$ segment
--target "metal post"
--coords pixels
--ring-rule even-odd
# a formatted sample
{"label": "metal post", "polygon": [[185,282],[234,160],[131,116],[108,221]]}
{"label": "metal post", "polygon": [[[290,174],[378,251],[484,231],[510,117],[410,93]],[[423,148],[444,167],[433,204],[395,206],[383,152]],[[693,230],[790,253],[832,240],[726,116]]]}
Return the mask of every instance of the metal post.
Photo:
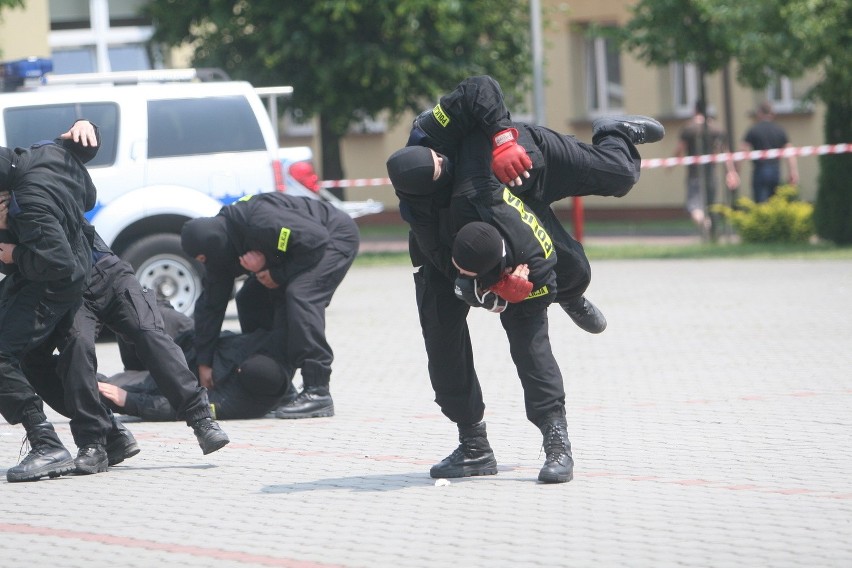
{"label": "metal post", "polygon": [[544,99],[543,72],[543,55],[542,32],[541,13],[540,0],[530,0],[531,31],[533,64],[533,98],[535,122],[540,125],[546,126]]}
{"label": "metal post", "polygon": [[96,48],[96,71],[101,73],[110,72],[111,68],[109,57],[108,45],[109,19],[109,8],[107,0],[90,0],[89,4],[90,12],[90,23],[95,40]]}

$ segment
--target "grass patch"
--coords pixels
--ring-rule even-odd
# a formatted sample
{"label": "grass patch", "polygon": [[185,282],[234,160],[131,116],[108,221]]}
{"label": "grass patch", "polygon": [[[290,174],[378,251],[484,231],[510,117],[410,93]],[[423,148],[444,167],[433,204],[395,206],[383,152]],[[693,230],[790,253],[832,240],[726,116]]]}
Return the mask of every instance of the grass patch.
{"label": "grass patch", "polygon": [[[813,244],[710,244],[668,245],[633,244],[613,245],[594,245],[585,247],[588,258],[592,261],[608,260],[653,259],[707,259],[730,258],[755,259],[798,259],[821,260],[852,260],[852,247],[840,247],[826,243]],[[409,264],[409,255],[404,252],[360,253],[354,264],[361,266],[376,266]]]}
{"label": "grass patch", "polygon": [[714,258],[777,259],[852,260],[852,247],[840,247],[826,243],[818,244],[701,244],[679,245],[657,245],[639,244],[586,246],[585,249],[589,260],[656,259],[710,259]]}

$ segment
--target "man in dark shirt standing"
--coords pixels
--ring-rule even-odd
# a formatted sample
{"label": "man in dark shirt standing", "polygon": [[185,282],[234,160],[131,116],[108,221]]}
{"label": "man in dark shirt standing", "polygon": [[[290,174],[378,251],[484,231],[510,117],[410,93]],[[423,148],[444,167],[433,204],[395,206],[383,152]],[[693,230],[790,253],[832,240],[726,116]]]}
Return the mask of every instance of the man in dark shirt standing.
{"label": "man in dark shirt standing", "polygon": [[[742,147],[744,151],[779,149],[791,147],[785,130],[774,121],[774,113],[771,105],[767,100],[759,105],[754,114],[755,123],[746,133],[743,139]],[[781,167],[779,158],[753,160],[752,185],[753,198],[756,203],[764,202],[774,195],[777,188],[781,181]],[[793,185],[798,184],[798,173],[796,157],[792,155],[788,157],[789,175],[789,182]]]}
{"label": "man in dark shirt standing", "polygon": [[[714,162],[704,164],[690,164],[686,166],[686,197],[685,208],[704,238],[711,236],[712,224],[709,208],[716,200],[717,179],[716,172],[718,165]],[[695,103],[693,118],[680,131],[677,145],[674,152],[677,157],[696,156],[721,153],[727,150],[726,134],[707,113],[706,106],[702,100]],[[726,184],[729,189],[735,188],[739,182],[732,160],[726,160]]]}

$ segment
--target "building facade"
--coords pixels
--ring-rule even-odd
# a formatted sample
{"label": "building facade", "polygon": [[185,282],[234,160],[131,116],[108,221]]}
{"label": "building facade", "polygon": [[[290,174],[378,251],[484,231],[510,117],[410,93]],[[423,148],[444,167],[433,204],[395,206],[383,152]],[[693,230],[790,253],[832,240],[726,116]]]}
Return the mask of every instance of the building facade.
{"label": "building facade", "polygon": [[[695,66],[676,64],[661,68],[649,67],[628,53],[619,52],[611,41],[588,34],[589,25],[620,26],[629,19],[631,0],[563,1],[541,0],[543,31],[543,105],[539,114],[547,127],[576,135],[581,141],[591,140],[591,123],[597,117],[612,114],[648,114],[664,123],[668,135],[662,142],[642,147],[643,158],[667,158],[673,156],[680,129],[689,121],[699,93]],[[141,69],[181,65],[180,51],[162,54],[149,42],[154,28],[137,14],[146,0],[27,0],[25,9],[6,9],[0,13],[0,51],[5,61],[34,56],[52,58],[56,73]],[[750,112],[764,99],[773,102],[779,124],[786,129],[794,147],[822,143],[823,109],[821,105],[806,106],[800,99],[808,86],[807,80],[791,81],[782,77],[767,90],[758,92],[736,84],[734,63],[726,73],[715,73],[706,78],[707,109],[728,132],[736,150],[751,122]],[[584,206],[588,217],[684,217],[685,167],[646,168],[637,187],[623,199],[587,198]],[[383,178],[385,158],[406,142],[410,116],[394,124],[366,123],[342,141],[343,166],[348,178]],[[313,123],[297,124],[289,117],[281,119],[281,146],[309,145],[317,158],[320,148]],[[799,157],[800,189],[803,199],[815,200],[818,168],[816,156]],[[384,202],[388,211],[396,210],[396,200],[390,186],[366,186],[346,190],[351,199],[373,198]],[[750,162],[739,163],[742,182],[741,195],[750,195]],[[531,113],[516,116],[532,119]],[[726,195],[720,186],[718,195]]]}

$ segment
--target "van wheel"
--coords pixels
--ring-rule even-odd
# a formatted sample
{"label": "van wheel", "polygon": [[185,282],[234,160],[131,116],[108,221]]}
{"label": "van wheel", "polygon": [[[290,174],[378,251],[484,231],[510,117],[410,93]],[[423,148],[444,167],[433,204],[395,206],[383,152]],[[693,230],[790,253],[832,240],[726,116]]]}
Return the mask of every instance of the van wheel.
{"label": "van wheel", "polygon": [[175,234],[157,234],[140,239],[122,253],[121,257],[132,266],[141,285],[154,291],[169,301],[176,310],[190,316],[194,309],[195,302],[202,290],[201,276],[204,266],[187,256],[182,249],[180,236]]}

